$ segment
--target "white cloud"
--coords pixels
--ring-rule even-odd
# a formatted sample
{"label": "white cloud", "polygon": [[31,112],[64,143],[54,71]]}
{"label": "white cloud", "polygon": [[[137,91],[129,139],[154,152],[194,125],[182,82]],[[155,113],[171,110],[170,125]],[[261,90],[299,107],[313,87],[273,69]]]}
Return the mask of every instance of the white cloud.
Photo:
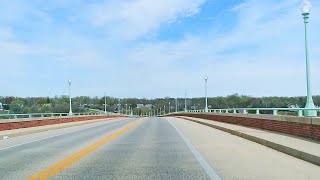
{"label": "white cloud", "polygon": [[[305,95],[305,76],[304,37],[303,20],[300,11],[300,1],[260,1],[248,0],[243,4],[231,10],[238,15],[238,21],[232,30],[228,32],[195,34],[187,36],[183,39],[175,42],[169,41],[153,41],[149,43],[142,43],[129,53],[128,58],[138,65],[146,69],[150,68],[149,75],[162,85],[162,88],[173,86],[181,91],[185,88],[189,88],[193,95],[198,96],[202,96],[202,84],[201,79],[207,72],[210,76],[210,84],[212,88],[209,94],[212,96],[221,95],[227,95],[233,93],[240,93],[261,96],[282,95],[284,96]],[[320,91],[319,74],[319,61],[320,38],[316,34],[320,27],[320,22],[316,21],[316,17],[320,17],[320,4],[315,2],[313,12],[311,15],[309,26],[310,32],[310,48],[312,71],[313,89],[316,95]],[[163,73],[170,81],[163,77]],[[173,76],[167,77],[170,74],[176,74]],[[159,77],[155,76],[159,73]]]}
{"label": "white cloud", "polygon": [[110,1],[106,1],[102,4],[96,4],[91,7],[90,15],[92,14],[90,19],[94,25],[99,27],[103,26],[107,29],[113,29],[110,31],[125,38],[134,39],[153,32],[157,30],[162,24],[167,23],[173,22],[180,18],[191,16],[199,12],[200,11],[200,7],[207,0],[163,0],[159,1],[149,0],[129,0],[119,1],[114,0]]}
{"label": "white cloud", "polygon": [[[0,12],[0,61],[2,66],[8,67],[3,70],[19,81],[19,76],[29,80],[29,90],[23,93],[46,93],[33,91],[36,85],[33,81],[47,79],[52,79],[47,85],[54,95],[57,82],[64,82],[65,78],[74,77],[78,90],[77,94],[96,95],[104,91],[106,86],[117,96],[161,97],[166,96],[182,96],[185,89],[193,96],[203,96],[203,77],[206,72],[209,76],[209,95],[214,96],[235,93],[246,94],[258,96],[269,95],[305,95],[305,75],[303,21],[300,11],[300,0],[270,0],[263,1],[247,0],[242,4],[223,12],[235,14],[237,18],[233,28],[219,33],[215,24],[211,27],[204,26],[201,32],[187,34],[181,39],[158,40],[152,37],[162,26],[199,13],[206,0],[128,0],[120,1],[112,0],[94,4],[76,3],[61,0],[52,2],[48,5],[45,1],[38,0],[36,5],[13,3],[19,5],[10,11],[21,10],[18,14],[13,13],[1,16],[5,12]],[[315,93],[320,91],[320,62],[320,36],[316,36],[320,27],[320,3],[312,0],[313,6],[309,26],[313,89]],[[37,35],[33,38],[26,38],[17,32],[14,26],[10,27],[12,22]],[[55,10],[63,9],[69,11],[61,17],[56,17]],[[36,17],[41,22],[28,24],[30,17]],[[220,19],[210,18],[214,23],[225,23]],[[38,64],[49,66],[38,72]],[[92,23],[93,27],[87,27],[88,20]],[[91,82],[82,86],[81,81]],[[10,84],[11,78],[5,83]],[[136,41],[125,41],[128,39]]]}

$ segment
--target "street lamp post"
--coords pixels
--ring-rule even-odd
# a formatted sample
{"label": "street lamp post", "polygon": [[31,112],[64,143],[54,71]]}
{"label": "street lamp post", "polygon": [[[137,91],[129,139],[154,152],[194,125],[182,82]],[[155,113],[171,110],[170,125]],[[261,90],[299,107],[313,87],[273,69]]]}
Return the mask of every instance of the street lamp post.
{"label": "street lamp post", "polygon": [[69,116],[72,116],[73,115],[72,110],[72,105],[71,92],[71,82],[73,81],[69,80],[68,82],[69,86]]}
{"label": "street lamp post", "polygon": [[126,108],[126,115],[128,115],[127,108],[127,104],[125,104]]}
{"label": "street lamp post", "polygon": [[132,114],[131,113],[131,106],[129,106],[129,111],[128,115]]}
{"label": "street lamp post", "polygon": [[169,101],[169,115],[171,112],[171,103]]}
{"label": "street lamp post", "polygon": [[130,116],[133,116],[133,108],[132,110],[131,106],[129,106],[129,110]]}
{"label": "street lamp post", "polygon": [[208,104],[207,91],[207,84],[208,78],[206,74],[205,79],[205,112],[208,112]]}
{"label": "street lamp post", "polygon": [[106,114],[107,113],[106,106],[107,108],[106,99],[106,93],[104,93],[104,101],[105,99],[104,108],[104,113]]}
{"label": "street lamp post", "polygon": [[164,104],[164,110],[163,115],[167,114],[166,113],[166,106]]}
{"label": "street lamp post", "polygon": [[178,111],[178,98],[176,98],[176,114]]}
{"label": "street lamp post", "polygon": [[[304,21],[305,33],[305,43],[306,61],[306,70],[307,88],[307,100],[305,108],[315,108],[315,106],[312,97],[311,89],[310,74],[309,56],[308,39],[308,34],[307,27],[309,16],[311,9],[311,5],[309,1],[308,0],[304,0],[302,6],[302,13]],[[304,115],[309,117],[313,116],[317,116],[317,111],[315,110],[305,110],[304,113]]]}
{"label": "street lamp post", "polygon": [[185,112],[187,112],[187,98],[186,100],[187,96],[187,92],[185,90]]}
{"label": "street lamp post", "polygon": [[121,109],[120,99],[118,99],[119,104],[118,102],[118,108],[119,114],[121,114],[121,110],[120,107]]}

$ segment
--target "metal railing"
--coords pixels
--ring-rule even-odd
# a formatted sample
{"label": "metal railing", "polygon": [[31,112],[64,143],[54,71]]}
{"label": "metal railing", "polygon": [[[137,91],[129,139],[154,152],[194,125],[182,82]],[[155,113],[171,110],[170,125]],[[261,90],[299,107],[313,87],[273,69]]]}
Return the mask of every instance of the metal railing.
{"label": "metal railing", "polygon": [[[42,118],[59,117],[70,117],[69,114],[70,113],[33,113],[29,114],[0,114],[0,119],[17,119],[34,118]],[[74,116],[82,116],[99,115],[120,115],[116,113],[106,112],[108,113],[100,112],[89,112],[87,113],[73,113],[71,117]]]}
{"label": "metal railing", "polygon": [[[309,110],[320,111],[320,108],[231,108],[229,109],[210,109],[209,108],[208,113],[221,113],[246,114],[256,114],[258,115],[262,113],[260,112],[265,112],[262,114],[266,114],[279,115],[279,111],[288,112],[295,112],[293,113],[300,117],[301,117],[305,116],[303,115],[303,111]],[[205,110],[189,110],[186,112],[191,113],[205,113]],[[250,112],[254,112],[255,113],[250,113]]]}

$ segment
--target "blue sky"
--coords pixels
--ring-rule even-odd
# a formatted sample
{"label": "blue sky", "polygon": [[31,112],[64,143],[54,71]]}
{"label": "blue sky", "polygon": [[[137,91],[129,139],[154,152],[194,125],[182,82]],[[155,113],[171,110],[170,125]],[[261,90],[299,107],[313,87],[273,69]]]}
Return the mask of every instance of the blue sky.
{"label": "blue sky", "polygon": [[[104,0],[87,1],[83,0],[57,0],[53,1],[37,0],[1,0],[0,5],[0,58],[2,75],[0,96],[51,96],[67,94],[67,79],[73,79],[72,89],[73,95],[102,96],[105,91],[109,96],[149,98],[164,97],[183,97],[185,89],[191,97],[201,97],[204,93],[204,75],[208,74],[208,96],[223,96],[235,93],[256,96],[297,96],[306,94],[305,81],[304,37],[303,21],[300,10],[301,0],[230,0],[226,1],[216,0]],[[312,94],[320,94],[320,1],[310,0],[313,6],[309,22]]]}

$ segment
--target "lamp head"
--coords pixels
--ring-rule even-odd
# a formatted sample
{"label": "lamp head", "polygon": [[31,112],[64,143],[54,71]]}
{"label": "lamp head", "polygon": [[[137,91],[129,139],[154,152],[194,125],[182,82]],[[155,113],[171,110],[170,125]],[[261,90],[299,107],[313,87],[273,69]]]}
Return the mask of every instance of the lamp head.
{"label": "lamp head", "polygon": [[311,8],[312,8],[311,3],[307,0],[303,0],[302,5],[301,11],[303,15],[307,15],[310,14]]}

